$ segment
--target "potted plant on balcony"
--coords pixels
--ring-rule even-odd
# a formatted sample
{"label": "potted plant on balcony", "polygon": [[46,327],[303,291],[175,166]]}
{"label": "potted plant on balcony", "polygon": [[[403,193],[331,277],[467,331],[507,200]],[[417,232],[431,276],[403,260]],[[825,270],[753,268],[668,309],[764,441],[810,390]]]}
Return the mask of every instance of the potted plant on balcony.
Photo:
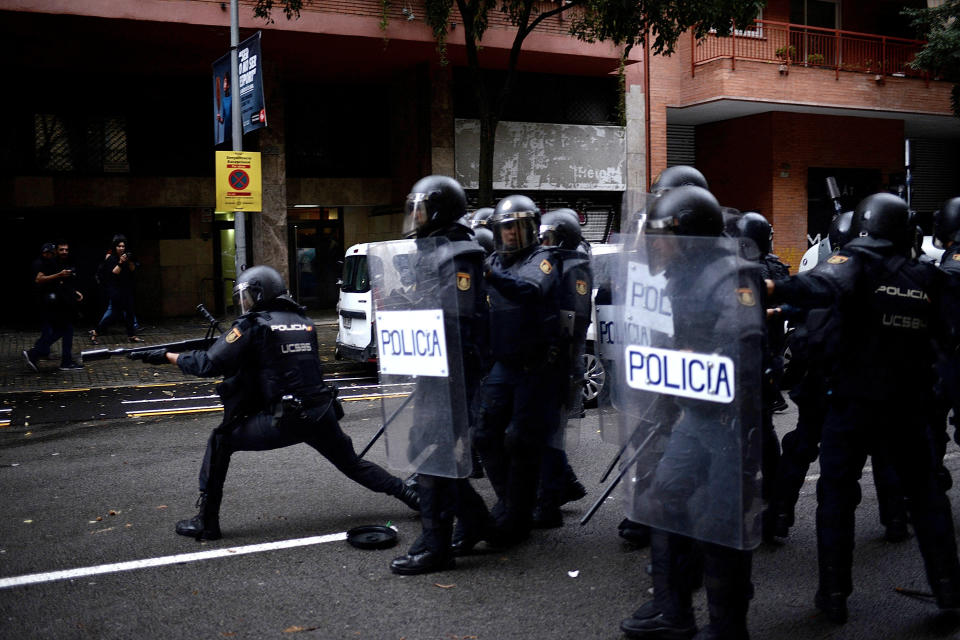
{"label": "potted plant on balcony", "polygon": [[806,64],[814,66],[819,65],[823,65],[825,60],[824,56],[822,54],[814,53],[808,55],[806,59]]}
{"label": "potted plant on balcony", "polygon": [[775,51],[775,55],[777,59],[785,63],[795,59],[796,53],[796,47],[791,45],[779,47]]}

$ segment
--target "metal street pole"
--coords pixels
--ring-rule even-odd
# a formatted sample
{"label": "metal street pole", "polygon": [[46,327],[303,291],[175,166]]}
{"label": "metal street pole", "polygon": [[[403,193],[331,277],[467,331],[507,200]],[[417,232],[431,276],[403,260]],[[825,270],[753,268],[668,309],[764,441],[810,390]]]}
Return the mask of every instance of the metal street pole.
{"label": "metal street pole", "polygon": [[[230,31],[231,43],[230,50],[231,54],[231,87],[232,105],[231,112],[232,118],[231,123],[232,151],[242,151],[242,132],[241,104],[239,92],[239,61],[238,56],[239,34],[238,0],[231,0],[230,11],[231,27]],[[246,261],[245,213],[241,211],[234,211],[235,247],[235,272],[237,276],[246,268]]]}

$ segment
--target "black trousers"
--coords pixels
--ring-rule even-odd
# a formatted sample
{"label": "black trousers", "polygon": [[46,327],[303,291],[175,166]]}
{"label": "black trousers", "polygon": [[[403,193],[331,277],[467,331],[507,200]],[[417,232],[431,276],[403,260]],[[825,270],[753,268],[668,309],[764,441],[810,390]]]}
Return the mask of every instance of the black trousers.
{"label": "black trousers", "polygon": [[200,492],[221,495],[232,454],[238,451],[265,451],[305,443],[320,453],[348,478],[373,491],[397,497],[403,489],[402,479],[392,475],[375,463],[359,458],[354,449],[352,441],[339,426],[332,403],[305,410],[298,417],[277,420],[273,414],[262,413],[217,427],[210,436],[199,475]]}

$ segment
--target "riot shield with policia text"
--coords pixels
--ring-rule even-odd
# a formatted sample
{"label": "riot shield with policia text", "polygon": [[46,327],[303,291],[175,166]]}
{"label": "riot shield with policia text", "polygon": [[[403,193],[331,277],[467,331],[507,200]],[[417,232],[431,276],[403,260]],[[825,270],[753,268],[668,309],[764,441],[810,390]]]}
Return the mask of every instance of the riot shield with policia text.
{"label": "riot shield with policia text", "polygon": [[368,267],[371,280],[381,385],[387,392],[381,401],[388,466],[399,471],[455,478],[469,475],[472,463],[470,456],[468,410],[458,323],[457,272],[443,247],[450,244],[444,237],[374,243],[368,249]]}
{"label": "riot shield with policia text", "polygon": [[759,291],[760,280],[754,265],[739,258],[736,239],[642,234],[631,247],[625,247],[614,289],[614,302],[620,311],[619,326],[627,327],[617,363],[616,397],[623,454],[620,463],[626,517],[656,528],[737,549],[752,549],[760,542],[760,399],[764,312]]}

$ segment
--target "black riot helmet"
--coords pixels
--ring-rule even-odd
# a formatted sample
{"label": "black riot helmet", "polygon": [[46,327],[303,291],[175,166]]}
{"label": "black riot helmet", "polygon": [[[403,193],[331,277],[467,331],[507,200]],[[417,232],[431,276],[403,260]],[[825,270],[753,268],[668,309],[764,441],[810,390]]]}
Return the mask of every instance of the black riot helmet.
{"label": "black riot helmet", "polygon": [[494,213],[494,209],[490,207],[483,207],[477,209],[473,214],[470,222],[470,226],[475,229],[479,227],[490,228],[490,219]]}
{"label": "black riot helmet", "polygon": [[541,215],[539,209],[529,197],[522,195],[511,195],[499,200],[491,219],[493,226],[495,249],[501,255],[508,256],[535,245],[539,244],[539,228]]}
{"label": "black riot helmet", "polygon": [[237,278],[233,291],[234,307],[238,309],[241,315],[262,309],[270,302],[287,294],[287,288],[280,273],[270,266],[260,265],[245,269]]}
{"label": "black riot helmet", "polygon": [[706,179],[701,172],[692,166],[684,165],[676,165],[667,168],[660,173],[651,187],[651,193],[658,195],[668,189],[677,187],[690,185],[708,189],[708,184]]}
{"label": "black riot helmet", "polygon": [[466,195],[461,185],[451,177],[439,175],[433,175],[422,178],[415,183],[407,197],[402,233],[405,238],[424,237],[455,222],[466,214]]}
{"label": "black riot helmet", "polygon": [[547,212],[542,217],[539,230],[541,244],[548,246],[556,246],[566,250],[577,250],[583,240],[580,225],[579,216],[571,209],[563,208]]}
{"label": "black riot helmet", "polygon": [[933,232],[933,239],[934,245],[938,248],[945,248],[952,243],[960,242],[960,197],[955,197],[946,201],[940,210],[934,213]]}
{"label": "black riot helmet", "polygon": [[473,229],[474,234],[477,241],[480,244],[484,251],[486,256],[488,256],[495,251],[494,235],[490,228],[486,226],[481,226]]}
{"label": "black riot helmet", "polygon": [[831,224],[828,234],[829,242],[831,250],[836,252],[854,238],[853,227],[854,211],[848,211],[835,216]]}
{"label": "black riot helmet", "polygon": [[857,235],[890,241],[899,249],[909,249],[913,244],[915,232],[915,227],[911,220],[911,215],[906,202],[898,196],[884,192],[879,192],[866,197],[858,204],[854,213],[852,227]]}
{"label": "black riot helmet", "polygon": [[670,233],[683,236],[720,236],[724,230],[723,214],[716,199],[707,189],[697,186],[688,185],[669,189],[653,202],[644,224],[644,232],[648,234],[663,234]]}
{"label": "black riot helmet", "polygon": [[738,220],[736,224],[738,233],[737,236],[741,238],[748,238],[754,242],[759,250],[760,258],[770,253],[773,232],[772,227],[769,222],[762,214],[755,212],[746,212]]}

